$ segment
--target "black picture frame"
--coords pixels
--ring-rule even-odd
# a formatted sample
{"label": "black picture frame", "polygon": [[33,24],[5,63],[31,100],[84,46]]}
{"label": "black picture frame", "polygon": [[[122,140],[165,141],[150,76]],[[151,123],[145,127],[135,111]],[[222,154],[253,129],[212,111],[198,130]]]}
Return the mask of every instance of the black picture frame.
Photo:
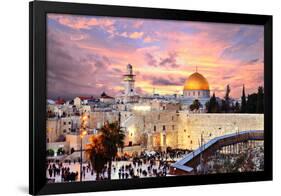
{"label": "black picture frame", "polygon": [[[117,190],[148,188],[212,184],[223,183],[246,182],[272,180],[272,86],[272,16],[268,15],[262,15],[244,14],[180,10],[117,6],[54,2],[32,1],[29,5],[29,31],[29,55],[30,63],[29,72],[30,76],[29,87],[29,123],[30,127],[29,138],[29,193],[33,195],[42,194],[54,194]],[[150,178],[138,179],[84,182],[61,183],[47,184],[46,179],[45,161],[46,159],[46,93],[46,13],[55,13],[120,17],[141,18],[175,20],[182,20],[226,23],[243,24],[255,24],[264,26],[264,91],[265,95],[264,128],[264,144],[265,154],[264,171],[258,172],[214,174],[212,175],[194,176],[181,176],[165,178]]]}

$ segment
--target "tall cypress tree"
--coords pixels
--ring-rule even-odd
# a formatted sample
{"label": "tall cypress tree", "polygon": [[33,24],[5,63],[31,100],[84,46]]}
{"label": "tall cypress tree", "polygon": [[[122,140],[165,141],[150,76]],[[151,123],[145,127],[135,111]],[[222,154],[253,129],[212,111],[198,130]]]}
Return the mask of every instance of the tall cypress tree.
{"label": "tall cypress tree", "polygon": [[241,113],[246,113],[246,100],[245,91],[245,87],[243,83],[243,87],[241,101]]}
{"label": "tall cypress tree", "polygon": [[224,100],[222,100],[222,111],[226,112],[227,114],[230,110],[230,97],[229,95],[231,90],[229,85],[227,85],[226,89],[226,93],[224,97]]}

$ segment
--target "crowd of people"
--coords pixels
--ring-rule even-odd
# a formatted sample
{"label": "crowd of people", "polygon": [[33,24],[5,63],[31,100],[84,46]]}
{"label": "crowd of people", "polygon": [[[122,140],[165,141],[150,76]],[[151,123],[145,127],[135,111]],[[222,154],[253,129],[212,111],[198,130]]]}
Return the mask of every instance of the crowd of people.
{"label": "crowd of people", "polygon": [[64,167],[62,163],[63,162],[53,161],[48,161],[47,167],[48,173],[50,179],[56,178],[56,176],[60,176],[61,178],[61,182],[65,182],[76,181],[78,177],[78,172],[76,171],[77,172],[70,171],[70,167]]}
{"label": "crowd of people", "polygon": [[[169,168],[171,163],[187,154],[190,151],[178,150],[170,150],[166,152],[157,151],[149,152],[141,152],[140,154],[117,156],[113,162],[111,170],[111,179],[128,179],[133,178],[156,177],[161,177],[169,175]],[[63,182],[78,181],[80,168],[80,160],[79,159],[75,160],[64,160],[63,162],[58,160],[49,160],[47,163],[47,179],[57,179],[57,181]],[[83,163],[82,170],[82,180],[95,180],[95,173],[92,168],[90,163]],[[106,164],[100,175],[100,180],[108,179],[108,168]]]}
{"label": "crowd of people", "polygon": [[118,171],[116,171],[116,167],[114,165],[113,170],[114,172],[118,172],[118,175],[119,179],[137,178],[144,177],[153,177],[166,176],[169,168],[169,165],[167,161],[159,160],[157,161],[154,156],[150,157],[145,157],[143,158],[135,157],[131,160],[133,161],[121,166]]}

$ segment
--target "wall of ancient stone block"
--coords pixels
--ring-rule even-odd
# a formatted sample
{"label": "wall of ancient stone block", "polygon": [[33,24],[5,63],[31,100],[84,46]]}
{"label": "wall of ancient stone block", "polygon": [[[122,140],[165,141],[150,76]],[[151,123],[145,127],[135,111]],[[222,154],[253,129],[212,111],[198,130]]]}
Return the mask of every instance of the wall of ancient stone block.
{"label": "wall of ancient stone block", "polygon": [[233,133],[246,130],[264,130],[264,114],[189,114],[184,112],[180,112],[178,124],[178,147],[181,148],[195,149],[199,146],[199,142],[201,142],[201,134],[204,143],[215,137],[230,133]]}

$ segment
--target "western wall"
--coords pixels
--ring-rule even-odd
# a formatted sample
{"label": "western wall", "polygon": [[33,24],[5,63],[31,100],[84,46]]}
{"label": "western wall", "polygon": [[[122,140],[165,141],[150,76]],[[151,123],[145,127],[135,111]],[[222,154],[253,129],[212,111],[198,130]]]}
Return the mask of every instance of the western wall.
{"label": "western wall", "polygon": [[175,112],[177,111],[150,111],[148,112],[138,112],[126,113],[127,118],[123,117],[123,126],[126,127],[126,134],[125,145],[140,145],[144,148],[149,150],[154,149],[164,149],[167,147],[187,149],[196,149],[203,138],[203,144],[215,137],[227,134],[248,130],[263,130],[264,124],[264,118],[263,114],[247,114],[225,113],[218,114],[196,113],[191,113],[183,111]]}
{"label": "western wall", "polygon": [[264,130],[264,114],[240,114],[232,113],[210,114],[205,113],[199,114],[189,114],[182,111],[179,116],[178,123],[178,135],[177,148],[183,148],[194,149],[198,147],[201,140],[201,134],[204,143],[215,137],[227,134],[232,133],[249,130]]}

